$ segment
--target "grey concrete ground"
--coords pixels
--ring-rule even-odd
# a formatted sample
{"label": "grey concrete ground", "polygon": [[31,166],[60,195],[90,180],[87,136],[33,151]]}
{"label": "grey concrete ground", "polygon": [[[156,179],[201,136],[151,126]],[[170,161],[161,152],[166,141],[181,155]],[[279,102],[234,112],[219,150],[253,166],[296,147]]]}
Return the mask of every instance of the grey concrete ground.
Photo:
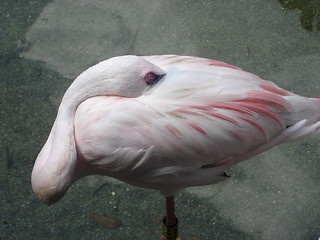
{"label": "grey concrete ground", "polygon": [[[116,55],[133,54],[142,55],[170,53],[174,54],[202,56],[227,62],[259,75],[265,79],[270,79],[282,87],[299,94],[312,97],[320,97],[320,33],[305,31],[299,24],[299,10],[284,11],[278,1],[246,0],[158,1],[154,0],[114,1],[92,0],[55,0],[45,6],[40,15],[28,31],[21,55],[27,59],[45,62],[46,67],[71,80],[92,64]],[[301,141],[280,146],[251,160],[233,167],[230,171],[231,179],[217,185],[187,189],[177,200],[178,212],[181,222],[182,239],[246,239],[265,240],[280,239],[315,240],[320,237],[320,164],[319,135]],[[103,211],[103,205],[99,202],[110,202],[106,205],[113,207],[117,205],[115,198],[110,192],[102,187],[97,194],[90,195],[83,187],[93,191],[107,181],[107,186],[121,196],[121,213],[110,212],[122,219],[124,226],[113,230],[105,229],[90,225],[83,216],[89,214],[85,213],[78,215],[79,220],[69,223],[74,231],[85,226],[97,235],[81,233],[80,239],[90,239],[86,236],[125,236],[118,239],[151,239],[158,235],[126,226],[126,222],[144,222],[147,214],[159,216],[162,210],[162,197],[152,191],[135,189],[123,184],[118,185],[99,177],[81,181],[75,186],[61,203],[51,209],[43,207],[34,202],[32,192],[28,197],[37,212],[37,222],[30,216],[33,229],[39,229],[41,224],[52,231],[50,239],[60,236],[59,227],[52,222],[71,220],[76,208],[81,212],[95,204]],[[48,101],[53,109],[57,107],[60,98],[70,81],[66,80],[62,83],[48,79],[47,85],[58,89],[51,92]],[[191,237],[186,229],[196,225]],[[157,210],[150,210],[155,202],[159,205]],[[84,200],[71,203],[80,195]],[[153,233],[160,226],[150,226]],[[42,131],[43,139],[48,132]],[[141,208],[137,213],[133,209]]]}

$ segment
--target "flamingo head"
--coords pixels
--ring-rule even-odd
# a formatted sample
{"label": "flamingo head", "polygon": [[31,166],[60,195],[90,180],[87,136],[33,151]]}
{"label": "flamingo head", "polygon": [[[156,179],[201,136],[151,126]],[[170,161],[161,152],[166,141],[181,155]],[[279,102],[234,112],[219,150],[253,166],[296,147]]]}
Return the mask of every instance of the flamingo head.
{"label": "flamingo head", "polygon": [[[146,60],[142,57],[128,55],[128,56],[115,57],[101,62],[89,68],[77,77],[66,92],[60,106],[70,107],[71,106],[78,106],[83,101],[90,97],[99,96],[112,96],[133,97],[137,97],[141,95],[151,86],[157,83],[166,73],[164,70]],[[70,98],[72,102],[68,101]]]}

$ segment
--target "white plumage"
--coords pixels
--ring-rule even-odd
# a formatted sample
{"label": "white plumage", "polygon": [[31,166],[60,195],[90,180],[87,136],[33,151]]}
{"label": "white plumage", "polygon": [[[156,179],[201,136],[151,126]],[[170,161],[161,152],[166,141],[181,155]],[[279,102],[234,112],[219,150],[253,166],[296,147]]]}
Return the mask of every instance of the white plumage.
{"label": "white plumage", "polygon": [[[59,200],[75,180],[86,175],[95,174],[107,175],[137,186],[160,190],[166,196],[173,195],[180,189],[191,186],[210,184],[226,179],[224,172],[230,166],[269,149],[273,146],[318,132],[320,125],[320,104],[318,100],[299,96],[277,87],[274,83],[260,79],[255,75],[225,63],[201,58],[170,55],[141,57],[127,56],[112,58],[98,64],[82,73],[68,89],[61,103],[57,117],[47,142],[38,156],[32,175],[32,187],[40,199],[49,204]],[[145,82],[146,75],[150,72],[163,77],[160,81],[150,86]]]}

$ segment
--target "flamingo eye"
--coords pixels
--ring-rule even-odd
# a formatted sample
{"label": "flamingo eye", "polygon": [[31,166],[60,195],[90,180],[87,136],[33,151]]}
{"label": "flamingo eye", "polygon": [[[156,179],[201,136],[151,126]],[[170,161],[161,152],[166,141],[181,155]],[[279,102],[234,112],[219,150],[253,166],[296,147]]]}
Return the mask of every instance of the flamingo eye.
{"label": "flamingo eye", "polygon": [[155,84],[161,80],[165,74],[159,75],[152,72],[150,72],[146,74],[145,79],[146,84],[150,86]]}

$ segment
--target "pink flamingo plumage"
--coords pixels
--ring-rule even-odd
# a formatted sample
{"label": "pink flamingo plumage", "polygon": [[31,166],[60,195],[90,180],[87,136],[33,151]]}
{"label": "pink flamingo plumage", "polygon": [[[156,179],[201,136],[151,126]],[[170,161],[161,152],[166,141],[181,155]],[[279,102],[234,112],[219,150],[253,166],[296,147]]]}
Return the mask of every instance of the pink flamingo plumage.
{"label": "pink flamingo plumage", "polygon": [[319,132],[320,124],[320,102],[316,99],[312,99],[300,96],[280,88],[273,83],[231,65],[222,62],[196,57],[168,55],[160,56],[125,56],[112,58],[96,65],[83,72],[71,85],[64,95],[55,121],[48,139],[38,156],[32,174],[32,187],[37,196],[44,202],[48,204],[56,202],[65,194],[72,183],[83,176],[95,174],[107,175],[136,186],[159,190],[166,196],[173,196],[182,188],[216,183],[227,178],[225,171],[232,165],[250,158],[279,144],[297,139]]}

